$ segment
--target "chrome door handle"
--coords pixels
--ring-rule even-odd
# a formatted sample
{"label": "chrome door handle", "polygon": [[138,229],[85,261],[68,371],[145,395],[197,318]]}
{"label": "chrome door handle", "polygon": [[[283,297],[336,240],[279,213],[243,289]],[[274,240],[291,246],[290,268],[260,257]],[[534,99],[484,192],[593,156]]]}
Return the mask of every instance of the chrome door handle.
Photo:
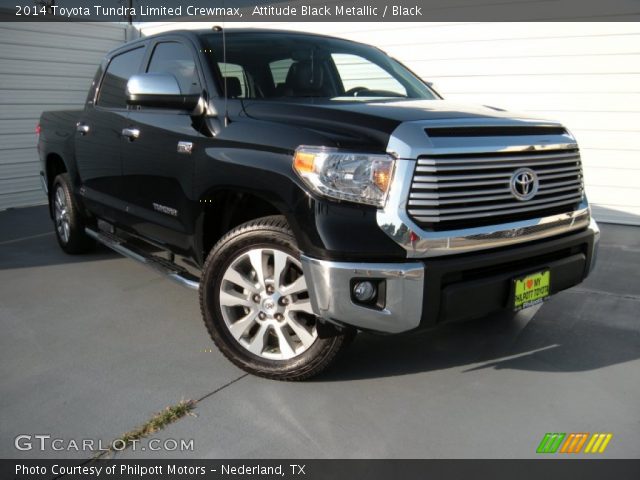
{"label": "chrome door handle", "polygon": [[140,130],[136,128],[124,128],[122,131],[122,136],[129,138],[130,142],[136,139],[140,136]]}
{"label": "chrome door handle", "polygon": [[90,129],[90,127],[86,124],[79,122],[76,125],[76,131],[81,135],[85,135],[89,133]]}

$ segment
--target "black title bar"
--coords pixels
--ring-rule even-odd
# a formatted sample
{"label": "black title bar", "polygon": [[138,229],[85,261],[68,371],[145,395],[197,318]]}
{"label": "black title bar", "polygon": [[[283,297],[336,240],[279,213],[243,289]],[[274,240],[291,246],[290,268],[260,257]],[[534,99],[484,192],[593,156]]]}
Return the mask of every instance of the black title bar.
{"label": "black title bar", "polygon": [[374,21],[378,22],[437,21],[640,21],[640,2],[636,0],[507,0],[320,0],[292,0],[286,1],[266,0],[89,0],[0,0],[0,21],[99,21],[114,22],[123,21],[142,22],[163,21],[260,22],[319,22]]}

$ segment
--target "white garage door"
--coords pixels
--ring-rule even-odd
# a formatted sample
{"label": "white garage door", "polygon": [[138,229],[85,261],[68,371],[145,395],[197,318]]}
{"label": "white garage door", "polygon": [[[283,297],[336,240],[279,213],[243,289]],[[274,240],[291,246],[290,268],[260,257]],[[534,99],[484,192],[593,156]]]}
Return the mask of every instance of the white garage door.
{"label": "white garage door", "polygon": [[[597,219],[619,223],[640,224],[640,23],[336,23],[290,23],[241,25],[303,30],[338,36],[376,45],[400,60],[425,79],[432,80],[447,99],[497,106],[562,121],[576,136],[582,149],[587,190]],[[186,24],[146,26],[143,31],[149,34]],[[242,26],[236,23],[227,23],[228,27]]]}
{"label": "white garage door", "polygon": [[82,108],[92,78],[103,55],[109,50],[121,44],[125,39],[125,26],[103,23],[92,24],[80,23],[61,24],[0,22],[0,210],[12,207],[38,204],[47,201],[40,186],[38,157],[36,150],[35,126],[43,110],[54,110]]}

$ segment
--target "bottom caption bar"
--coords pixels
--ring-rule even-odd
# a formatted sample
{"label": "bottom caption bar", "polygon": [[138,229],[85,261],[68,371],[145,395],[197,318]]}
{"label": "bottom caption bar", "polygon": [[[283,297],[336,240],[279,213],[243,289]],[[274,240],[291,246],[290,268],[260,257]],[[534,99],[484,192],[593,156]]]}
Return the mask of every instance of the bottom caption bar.
{"label": "bottom caption bar", "polygon": [[620,480],[640,478],[640,460],[582,459],[563,460],[548,460],[550,456],[543,459],[521,460],[165,460],[50,460],[0,460],[0,479],[79,479],[121,479],[126,480],[155,479],[219,479],[223,478],[272,479],[362,479],[371,480],[428,479],[490,478],[494,480],[519,478],[539,480],[543,475],[559,475],[568,479],[579,478],[583,480],[609,478]]}

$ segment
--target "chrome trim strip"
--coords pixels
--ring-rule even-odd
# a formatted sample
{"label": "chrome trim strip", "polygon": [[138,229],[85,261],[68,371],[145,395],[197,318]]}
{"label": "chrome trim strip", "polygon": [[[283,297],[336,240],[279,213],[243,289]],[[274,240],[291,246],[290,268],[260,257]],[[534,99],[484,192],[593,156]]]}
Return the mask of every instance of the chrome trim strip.
{"label": "chrome trim strip", "polygon": [[520,166],[522,162],[510,165],[504,165],[507,162],[527,160],[527,164],[531,163],[530,161],[540,164],[547,163],[568,163],[572,161],[580,161],[580,156],[577,152],[561,153],[537,154],[535,158],[524,156],[529,152],[524,152],[524,154],[478,158],[466,158],[462,159],[458,157],[446,158],[422,157],[418,159],[418,167],[417,171],[423,171],[424,166],[443,167],[437,170],[448,170],[463,169],[467,170],[473,168],[468,166],[460,167],[449,167],[446,165],[458,165],[461,163],[468,165],[478,164],[480,169],[486,168],[488,164],[494,164],[497,166]]}
{"label": "chrome trim strip", "polygon": [[[447,216],[442,220],[455,220],[461,218],[468,218],[483,217],[498,214],[524,212],[541,208],[547,208],[557,206],[564,204],[573,204],[580,200],[583,196],[581,192],[555,197],[551,199],[547,198],[542,198],[521,203],[517,201],[495,205],[485,205],[474,207],[469,207],[451,208],[446,210]],[[422,208],[414,211],[409,212],[421,221],[422,217],[430,219],[425,221],[432,221],[430,215],[439,215],[440,209],[426,209]],[[418,200],[410,200],[410,206],[430,206],[424,205],[424,201]],[[478,215],[450,215],[450,213],[467,213],[467,212]],[[534,207],[525,208],[521,208],[522,205],[531,205]],[[439,217],[434,221],[440,221]]]}
{"label": "chrome trim strip", "polygon": [[[311,304],[315,314],[329,321],[353,326],[362,329],[390,333],[399,333],[417,328],[420,323],[423,305],[422,301],[424,289],[424,265],[418,262],[400,264],[388,263],[359,263],[335,262],[316,259],[302,255],[301,262],[307,282]],[[385,307],[381,310],[360,306],[351,301],[351,282],[352,278],[374,278],[386,280],[386,292]]]}
{"label": "chrome trim strip", "polygon": [[559,123],[542,120],[511,118],[472,118],[463,118],[426,120],[403,122],[393,131],[387,146],[387,152],[397,158],[414,159],[421,155],[440,154],[488,153],[509,152],[525,152],[549,150],[576,149],[577,145],[573,136],[568,132],[562,135],[536,135],[505,137],[439,137],[429,138],[425,131],[426,128],[438,126],[460,127],[473,126],[563,126]]}

